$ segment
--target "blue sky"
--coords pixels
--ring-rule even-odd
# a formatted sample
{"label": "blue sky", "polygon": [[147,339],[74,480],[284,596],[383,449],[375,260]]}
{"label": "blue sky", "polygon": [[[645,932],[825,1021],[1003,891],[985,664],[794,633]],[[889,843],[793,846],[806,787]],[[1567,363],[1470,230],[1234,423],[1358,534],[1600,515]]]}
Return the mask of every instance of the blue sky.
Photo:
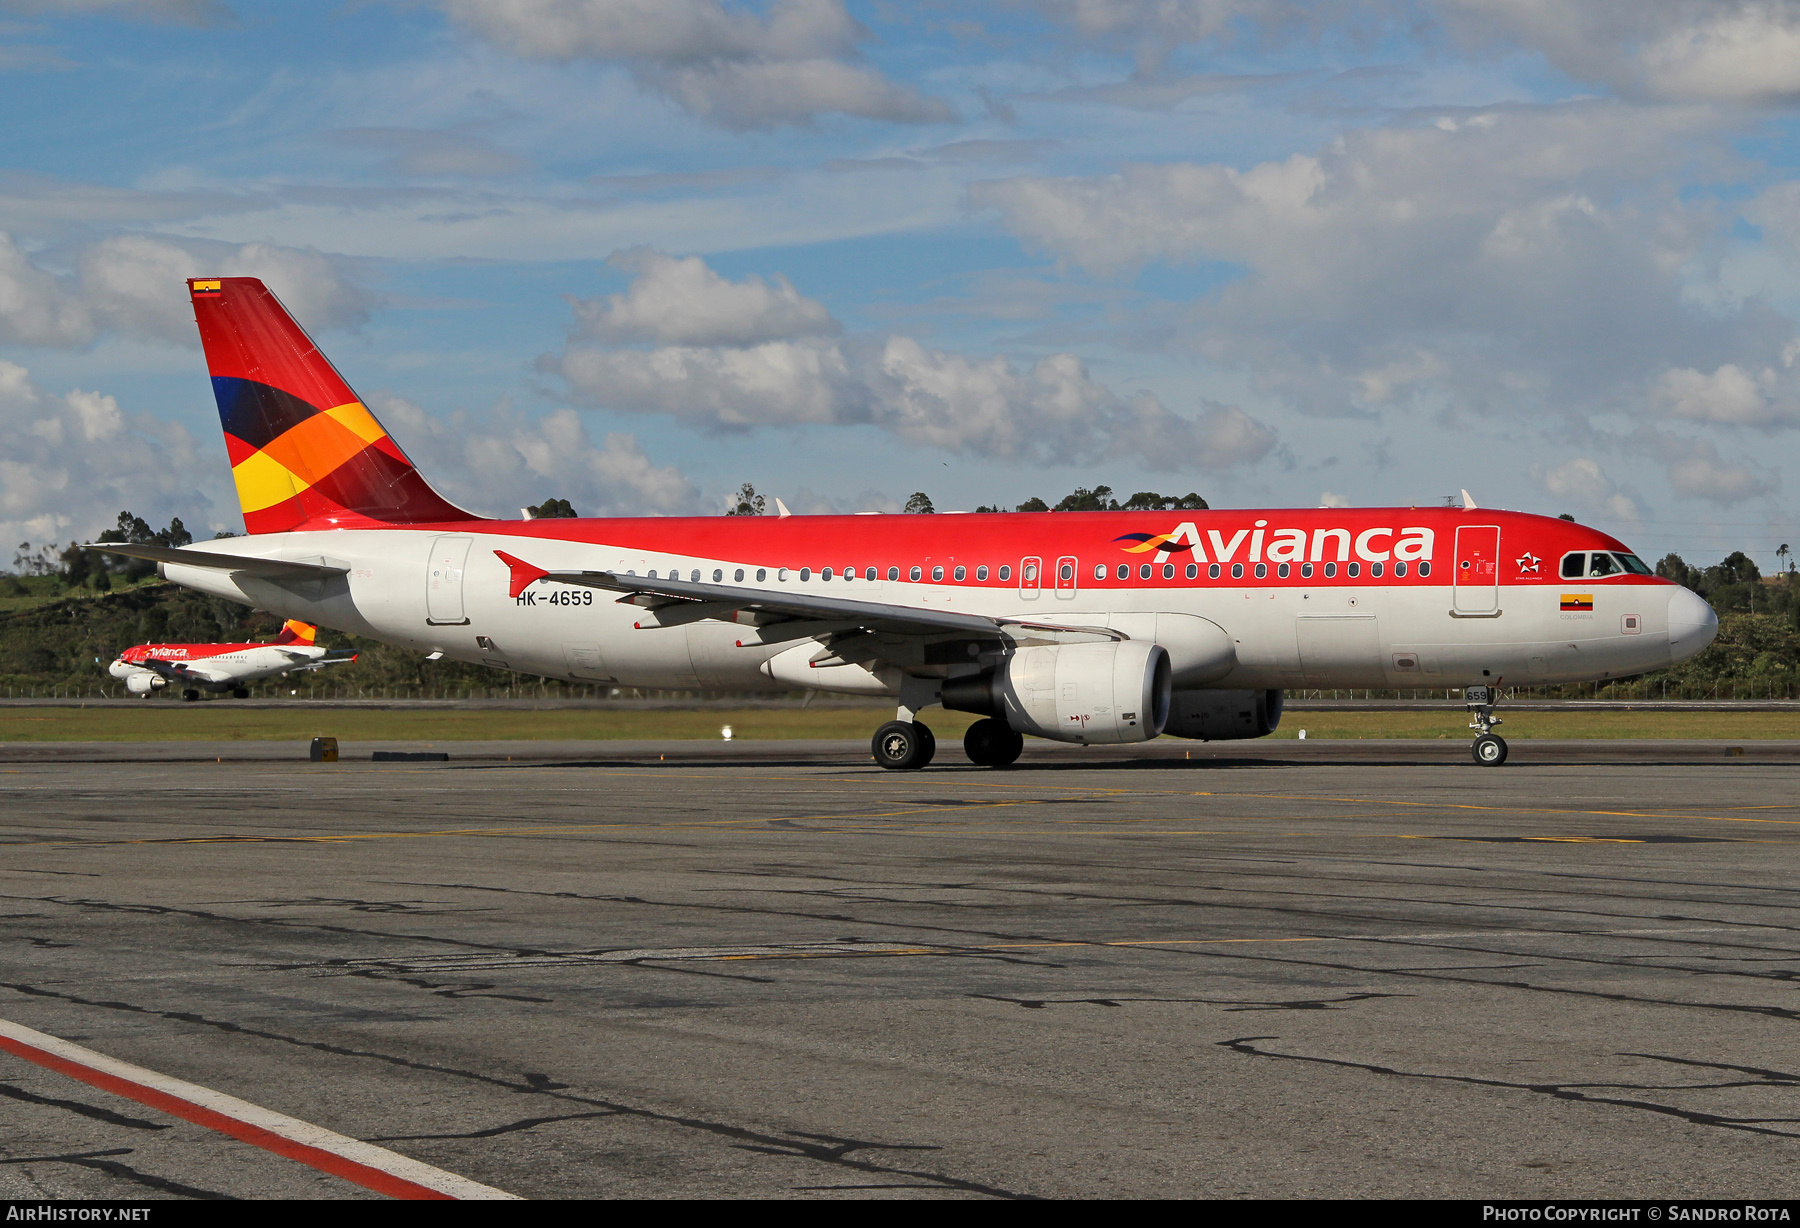
{"label": "blue sky", "polygon": [[366,0],[337,4],[188,0],[0,0],[0,532],[37,542],[90,535],[124,508],[219,530],[240,526],[181,278],[206,273],[260,276],[278,292],[447,496],[493,513],[556,494],[591,514],[714,513],[745,480],[802,511],[893,509],[922,489],[943,509],[1062,495],[1077,484],[1204,495],[1216,506],[1424,503],[1466,487],[1484,504],[1577,515],[1640,548],[1708,561],[1741,546],[1764,563],[1795,533],[1787,479],[1800,423],[1800,4],[1672,0],[1012,0],[951,4],[773,0]]}

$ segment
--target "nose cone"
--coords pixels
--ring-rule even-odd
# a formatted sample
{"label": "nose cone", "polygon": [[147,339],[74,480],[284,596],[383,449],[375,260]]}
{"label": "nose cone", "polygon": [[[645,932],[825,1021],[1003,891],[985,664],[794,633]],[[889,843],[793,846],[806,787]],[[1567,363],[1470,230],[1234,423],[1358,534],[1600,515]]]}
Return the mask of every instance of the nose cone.
{"label": "nose cone", "polygon": [[1668,607],[1668,630],[1671,664],[1677,664],[1696,655],[1710,644],[1717,634],[1718,624],[1717,616],[1709,604],[1686,587],[1676,587],[1671,594]]}

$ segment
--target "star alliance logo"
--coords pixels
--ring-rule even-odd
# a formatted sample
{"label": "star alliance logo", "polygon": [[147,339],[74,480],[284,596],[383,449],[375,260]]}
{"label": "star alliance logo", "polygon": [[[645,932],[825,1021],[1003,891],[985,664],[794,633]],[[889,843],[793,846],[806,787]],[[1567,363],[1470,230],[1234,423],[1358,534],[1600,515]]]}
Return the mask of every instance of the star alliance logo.
{"label": "star alliance logo", "polygon": [[1528,551],[1516,561],[1521,574],[1530,573],[1538,573],[1541,560],[1536,556]]}

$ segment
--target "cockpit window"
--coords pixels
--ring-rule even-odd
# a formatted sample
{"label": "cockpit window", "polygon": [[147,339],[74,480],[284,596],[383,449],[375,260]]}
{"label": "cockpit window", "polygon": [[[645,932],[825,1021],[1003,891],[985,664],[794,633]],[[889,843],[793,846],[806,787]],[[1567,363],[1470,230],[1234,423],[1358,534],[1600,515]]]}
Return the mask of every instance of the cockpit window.
{"label": "cockpit window", "polygon": [[1560,567],[1560,576],[1565,579],[1598,578],[1625,574],[1654,575],[1654,571],[1635,555],[1595,551],[1591,552],[1572,552],[1563,557]]}

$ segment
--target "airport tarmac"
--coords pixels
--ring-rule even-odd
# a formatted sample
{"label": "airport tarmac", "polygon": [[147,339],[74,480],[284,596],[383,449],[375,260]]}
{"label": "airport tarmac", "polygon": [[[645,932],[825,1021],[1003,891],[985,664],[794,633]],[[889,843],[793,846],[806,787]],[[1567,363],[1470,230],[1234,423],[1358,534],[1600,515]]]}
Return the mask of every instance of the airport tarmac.
{"label": "airport tarmac", "polygon": [[1800,1191],[1799,743],[1516,743],[1504,769],[1475,767],[1464,743],[1162,743],[1109,751],[1036,746],[1014,771],[970,769],[950,745],[927,772],[882,773],[857,744],[451,744],[447,763],[308,762],[293,744],[134,744],[0,747],[0,1040],[41,1033],[82,1047],[46,1066],[0,1051],[0,1198],[379,1196],[258,1134],[249,1143],[79,1080],[175,1078],[175,1100],[253,1116],[222,1095],[367,1144],[373,1168],[406,1164],[522,1197],[1795,1197]]}

